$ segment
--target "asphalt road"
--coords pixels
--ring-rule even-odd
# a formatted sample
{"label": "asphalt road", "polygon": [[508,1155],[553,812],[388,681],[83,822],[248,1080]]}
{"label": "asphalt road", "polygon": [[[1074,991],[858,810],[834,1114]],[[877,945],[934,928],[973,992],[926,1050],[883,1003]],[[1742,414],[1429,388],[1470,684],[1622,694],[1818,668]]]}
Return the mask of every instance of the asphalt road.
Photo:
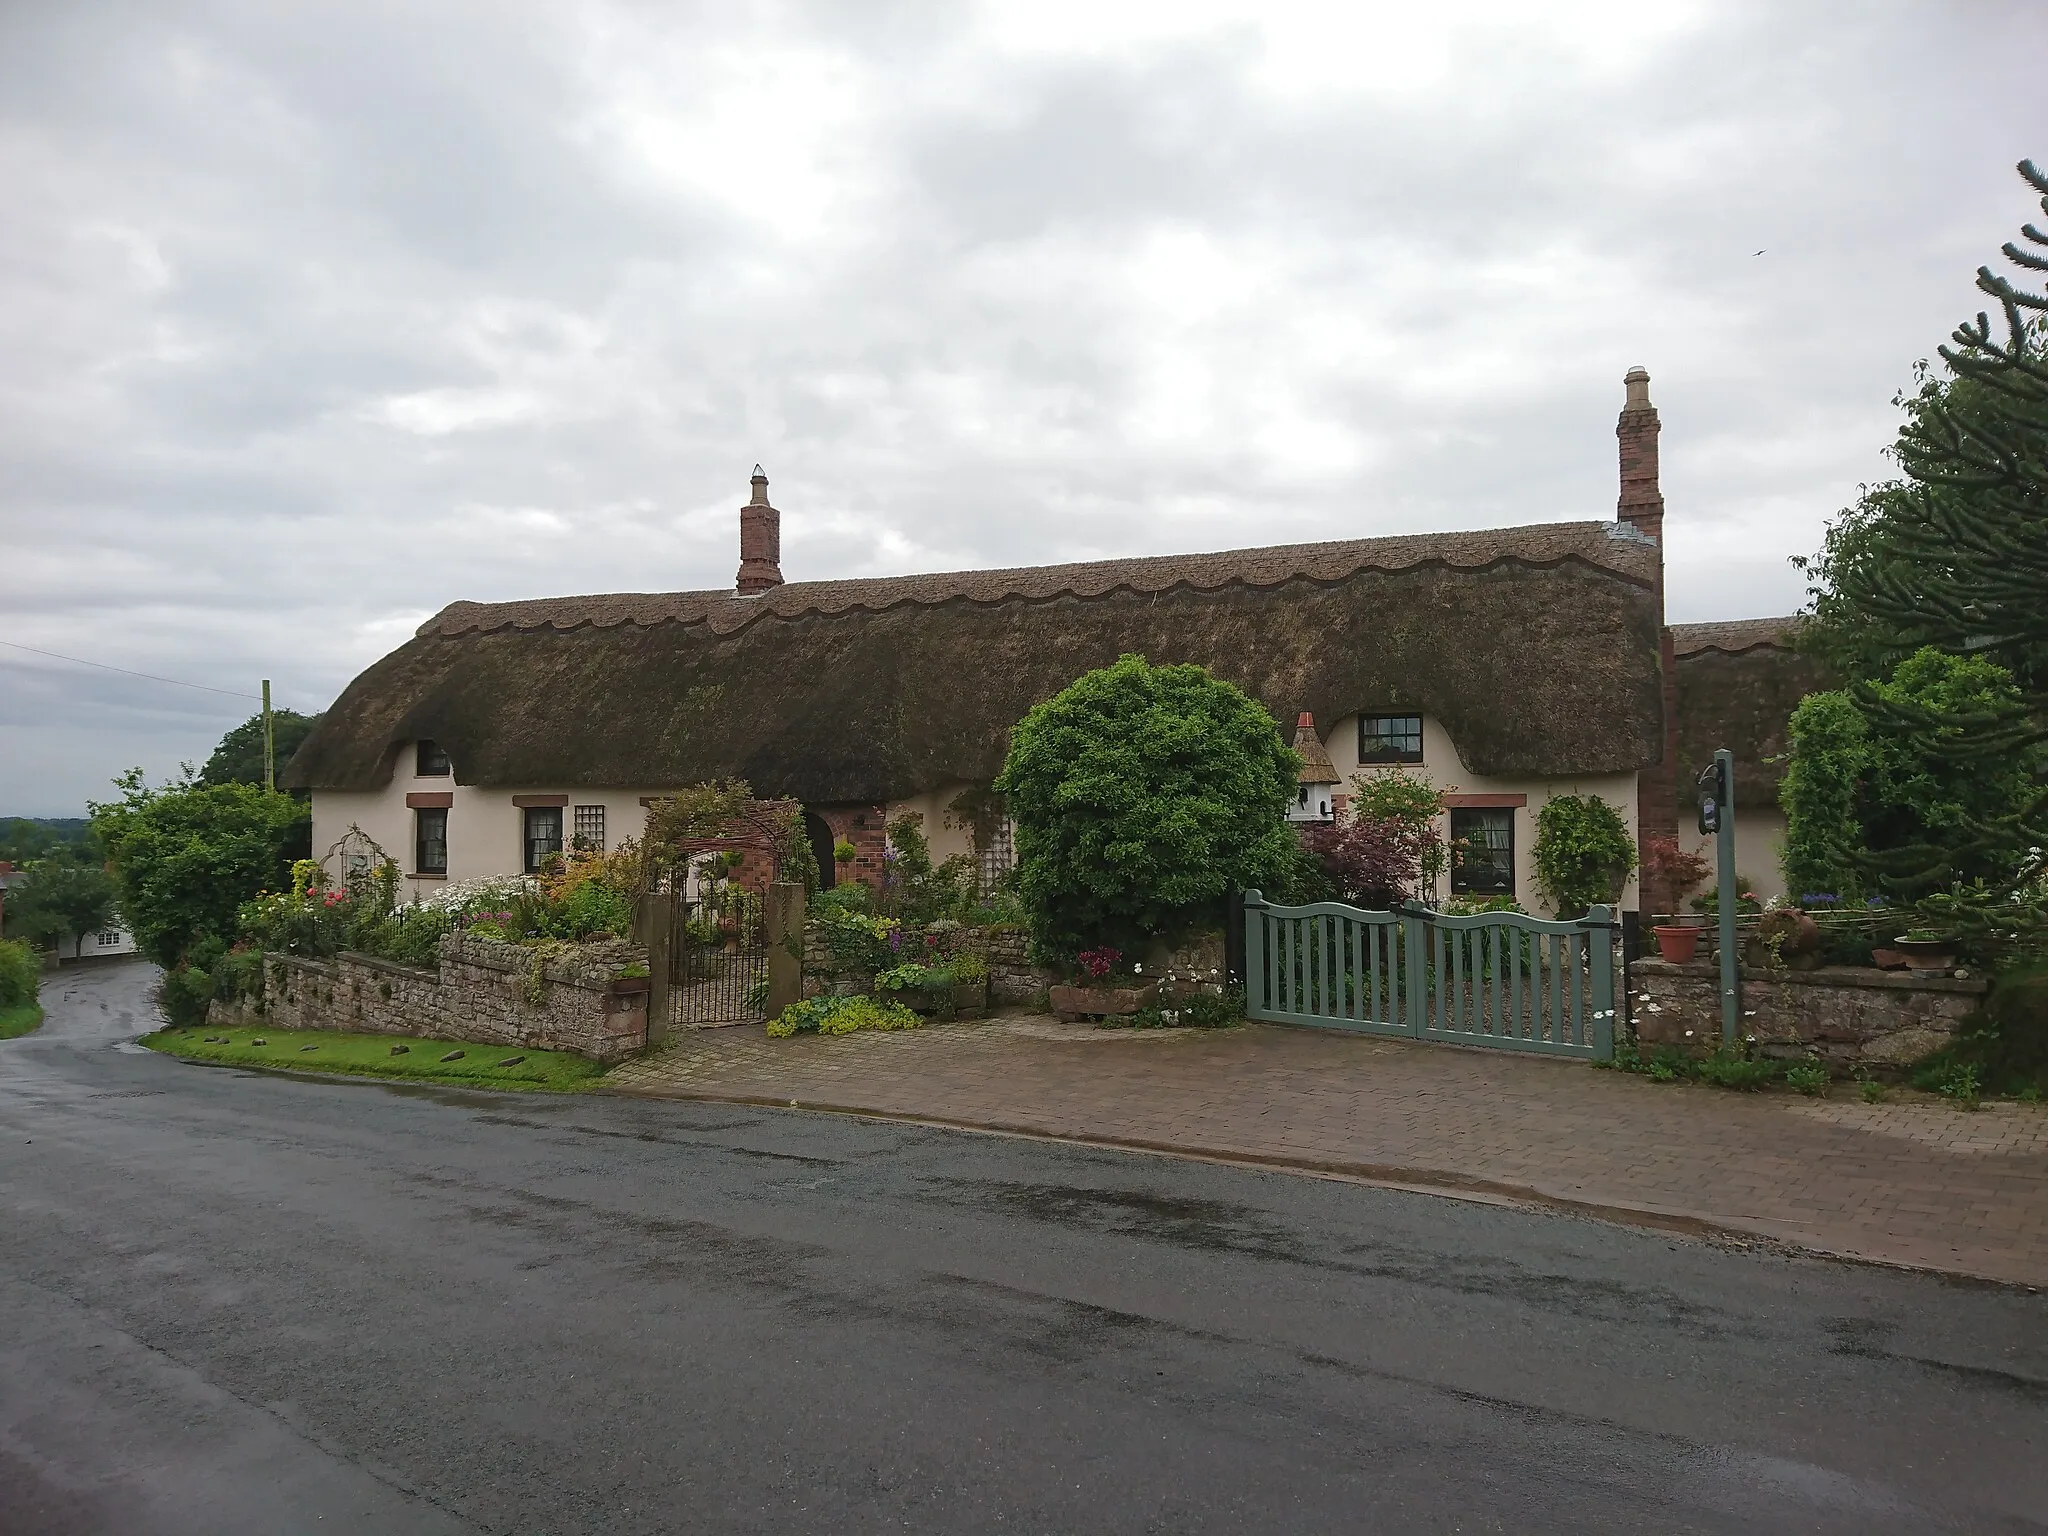
{"label": "asphalt road", "polygon": [[794,1112],[337,1083],[186,1065],[119,1045],[149,1026],[148,967],[131,964],[52,977],[43,1031],[0,1046],[0,1533],[859,1531],[2011,1531],[2048,1529],[2048,1296],[1709,1245],[1573,1219],[1308,1178]]}

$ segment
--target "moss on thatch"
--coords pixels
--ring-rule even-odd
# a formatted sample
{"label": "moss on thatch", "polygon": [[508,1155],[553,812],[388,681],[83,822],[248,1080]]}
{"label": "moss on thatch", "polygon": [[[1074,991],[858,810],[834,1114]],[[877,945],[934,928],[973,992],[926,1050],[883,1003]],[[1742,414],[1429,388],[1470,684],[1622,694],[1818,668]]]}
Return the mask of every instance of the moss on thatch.
{"label": "moss on thatch", "polygon": [[1361,710],[1413,711],[1439,717],[1476,774],[1577,775],[1635,770],[1659,755],[1653,545],[1620,524],[1588,523],[1010,571],[787,585],[744,600],[723,593],[629,594],[493,605],[456,603],[352,683],[287,769],[286,783],[316,789],[368,789],[387,783],[398,745],[425,736],[449,750],[459,782],[487,786],[665,787],[738,776],[760,794],[826,805],[903,798],[951,782],[989,782],[1002,766],[1010,725],[1082,673],[1132,651],[1159,662],[1197,661],[1261,699],[1282,721],[1307,708],[1327,722]]}

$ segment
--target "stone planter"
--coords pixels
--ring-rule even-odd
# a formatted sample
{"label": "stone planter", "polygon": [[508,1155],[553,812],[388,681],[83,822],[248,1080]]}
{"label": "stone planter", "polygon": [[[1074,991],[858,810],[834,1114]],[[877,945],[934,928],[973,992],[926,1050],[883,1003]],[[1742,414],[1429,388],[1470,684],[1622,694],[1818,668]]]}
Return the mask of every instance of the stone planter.
{"label": "stone planter", "polygon": [[1084,1017],[1102,1017],[1134,1014],[1155,1001],[1157,996],[1157,982],[1138,987],[1089,987],[1074,985],[1057,985],[1049,988],[1051,1011],[1064,1022]]}
{"label": "stone planter", "polygon": [[614,977],[610,983],[610,990],[613,995],[625,995],[645,993],[650,990],[651,978],[647,976]]}
{"label": "stone planter", "polygon": [[1702,928],[1691,926],[1669,926],[1659,925],[1653,930],[1657,939],[1660,957],[1671,963],[1681,965],[1689,963],[1694,959],[1702,932]]}
{"label": "stone planter", "polygon": [[1948,940],[1912,941],[1902,938],[1895,938],[1891,947],[1904,957],[1915,975],[1942,976],[1954,967],[1955,961],[1952,945]]}
{"label": "stone planter", "polygon": [[965,983],[956,985],[951,989],[953,1009],[956,1017],[979,1018],[987,1011],[987,983]]}

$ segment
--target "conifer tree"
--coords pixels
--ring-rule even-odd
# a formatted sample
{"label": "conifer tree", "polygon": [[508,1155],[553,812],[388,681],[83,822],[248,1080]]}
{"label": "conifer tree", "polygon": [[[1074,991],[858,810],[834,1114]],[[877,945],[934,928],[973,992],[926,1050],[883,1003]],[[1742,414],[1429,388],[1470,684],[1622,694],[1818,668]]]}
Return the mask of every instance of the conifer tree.
{"label": "conifer tree", "polygon": [[[1897,453],[1907,478],[1888,512],[1884,558],[1845,563],[1835,574],[1842,597],[1892,632],[1901,648],[1923,646],[1998,661],[2021,681],[2022,691],[2010,701],[1961,711],[1932,707],[1858,683],[1858,703],[1903,731],[1939,737],[1953,761],[1995,766],[2033,755],[2048,734],[2048,683],[2036,662],[2048,649],[2048,298],[1982,267],[1976,284],[2003,312],[2003,340],[1984,311],[1957,328],[1939,354],[1954,377],[1948,389],[1923,390],[1900,435]],[[1945,883],[1959,865],[1992,862],[2010,871],[2009,884],[2039,876],[2048,839],[2048,785],[2022,809],[1992,818],[1975,818],[1943,839],[1897,848],[1873,860],[1873,871],[1889,887],[1906,895]],[[2025,274],[2048,273],[2048,232],[2030,222],[2021,231],[2026,246],[2006,242],[2002,254]],[[2029,160],[2017,168],[2048,208],[2048,178]]]}

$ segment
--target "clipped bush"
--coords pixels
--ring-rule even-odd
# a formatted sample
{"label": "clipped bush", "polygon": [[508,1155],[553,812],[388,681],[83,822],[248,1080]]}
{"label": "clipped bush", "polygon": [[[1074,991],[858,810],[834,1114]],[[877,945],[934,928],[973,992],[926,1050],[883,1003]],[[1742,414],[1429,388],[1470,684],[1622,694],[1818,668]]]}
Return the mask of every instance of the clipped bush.
{"label": "clipped bush", "polygon": [[1620,812],[1597,795],[1564,795],[1551,798],[1541,809],[1533,852],[1539,889],[1560,919],[1581,918],[1591,905],[1614,902],[1623,882],[1636,866],[1636,842]]}
{"label": "clipped bush", "polygon": [[1300,763],[1267,710],[1240,690],[1194,665],[1151,666],[1142,655],[1126,655],[1110,667],[1088,673],[1031,711],[1013,729],[1008,759],[993,788],[1004,796],[1016,828],[1016,887],[1040,953],[1061,959],[1102,941],[1139,951],[1153,937],[1171,938],[1217,918],[1231,889],[1274,885],[1296,863],[1297,838],[1284,818]]}

